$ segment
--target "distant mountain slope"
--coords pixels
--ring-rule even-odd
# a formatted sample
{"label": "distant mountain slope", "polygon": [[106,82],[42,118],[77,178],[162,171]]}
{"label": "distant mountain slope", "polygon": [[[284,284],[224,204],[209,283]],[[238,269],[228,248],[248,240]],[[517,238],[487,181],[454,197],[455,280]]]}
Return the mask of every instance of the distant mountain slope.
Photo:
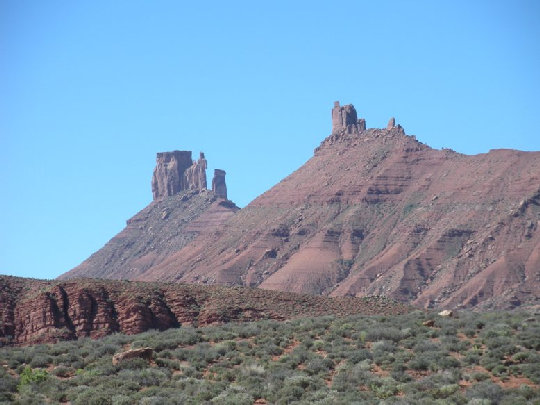
{"label": "distant mountain slope", "polygon": [[230,201],[218,197],[214,192],[207,190],[187,190],[163,199],[154,201],[149,205],[127,221],[126,228],[113,238],[103,247],[78,266],[58,278],[63,279],[82,277],[91,277],[117,279],[135,279],[190,243],[193,239],[202,234],[212,233],[216,227],[232,215],[239,209]]}
{"label": "distant mountain slope", "polygon": [[324,141],[307,163],[228,220],[219,237],[206,240],[198,239],[142,276],[143,280],[168,280],[249,285],[278,290],[323,294],[360,296],[374,294],[382,294],[424,306],[455,307],[462,306],[510,306],[539,301],[540,289],[540,152],[523,152],[512,150],[497,150],[474,156],[461,155],[450,150],[435,150],[406,135],[402,128],[391,123],[387,129],[363,129],[358,123],[335,128],[333,134]]}
{"label": "distant mountain slope", "polygon": [[132,334],[152,329],[162,330],[183,325],[201,326],[232,321],[251,321],[261,319],[285,320],[303,316],[369,314],[399,314],[407,312],[412,308],[381,298],[360,299],[356,298],[332,298],[236,287],[188,285],[172,283],[149,283],[88,279],[64,281],[47,281],[5,276],[0,276],[0,344],[24,344],[50,342],[87,336],[100,337],[117,332]]}
{"label": "distant mountain slope", "polygon": [[[512,150],[496,150],[470,157],[448,150],[435,150],[419,142],[391,119],[386,129],[366,129],[365,120],[357,119],[355,107],[336,104],[332,112],[333,130],[306,164],[216,227],[215,232],[201,234],[144,271],[121,276],[135,279],[257,286],[268,289],[338,296],[347,295],[361,296],[379,294],[427,307],[510,307],[525,304],[537,304],[540,297],[540,152],[523,152]],[[86,275],[108,277],[106,271],[102,274],[92,271]]]}

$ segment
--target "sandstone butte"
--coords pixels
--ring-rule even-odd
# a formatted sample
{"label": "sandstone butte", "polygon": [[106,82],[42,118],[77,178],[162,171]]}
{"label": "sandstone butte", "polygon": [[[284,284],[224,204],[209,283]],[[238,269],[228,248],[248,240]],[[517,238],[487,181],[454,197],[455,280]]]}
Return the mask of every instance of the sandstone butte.
{"label": "sandstone butte", "polygon": [[410,307],[380,297],[360,298],[342,297],[334,298],[238,287],[188,285],[177,283],[153,283],[107,280],[93,280],[47,281],[5,276],[0,276],[0,345],[20,345],[55,342],[83,337],[98,338],[116,332],[131,334],[140,333],[150,329],[164,330],[182,325],[202,326],[234,321],[251,321],[263,319],[285,320],[299,317],[327,315],[342,316],[356,314],[400,314],[410,311]]}
{"label": "sandstone butte", "polygon": [[206,190],[204,155],[198,162],[191,162],[191,152],[173,152],[159,154],[153,182],[154,201],[130,220],[124,230],[82,264],[60,277],[64,279],[84,277],[251,286],[265,289],[334,296],[357,296],[382,295],[425,308],[503,308],[538,304],[540,299],[540,153],[511,150],[493,150],[483,154],[468,156],[447,149],[435,150],[411,137],[392,117],[384,129],[366,128],[366,121],[358,118],[354,106],[335,103],[332,112],[332,132],[304,165],[240,210],[226,196],[223,173],[217,171],[213,191]]}

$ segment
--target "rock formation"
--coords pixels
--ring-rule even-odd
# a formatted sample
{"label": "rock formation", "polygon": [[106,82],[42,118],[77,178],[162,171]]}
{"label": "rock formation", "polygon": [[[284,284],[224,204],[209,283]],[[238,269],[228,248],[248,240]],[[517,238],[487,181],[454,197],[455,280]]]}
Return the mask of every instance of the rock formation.
{"label": "rock formation", "polygon": [[225,177],[226,173],[224,170],[219,169],[215,169],[214,174],[214,176],[212,182],[212,189],[217,196],[221,198],[227,199],[227,189],[225,181]]}
{"label": "rock formation", "polygon": [[174,195],[183,190],[187,189],[184,173],[192,164],[191,151],[175,151],[169,152],[157,153],[156,166],[153,173],[152,186],[153,199],[157,200],[165,197]]}
{"label": "rock formation", "polygon": [[200,157],[198,161],[192,161],[191,155],[192,151],[175,151],[171,152],[157,153],[156,166],[153,173],[152,186],[153,200],[159,200],[174,195],[185,190],[207,190],[207,185],[206,173],[207,163],[203,152],[200,153]]}
{"label": "rock formation", "polygon": [[158,153],[152,181],[153,202],[127,221],[126,228],[112,239],[102,248],[82,263],[58,278],[93,277],[120,279],[132,279],[141,277],[148,269],[157,266],[171,255],[188,245],[196,238],[204,234],[215,232],[223,223],[239,209],[232,201],[221,201],[228,198],[224,170],[216,169],[212,185],[213,191],[208,191],[206,174],[207,162],[202,151],[198,161],[192,161],[190,150]]}
{"label": "rock formation", "polygon": [[388,122],[387,126],[387,130],[390,130],[396,126],[395,122],[395,118],[393,117],[391,117]]}
{"label": "rock formation", "polygon": [[149,347],[144,347],[142,348],[131,349],[123,352],[117,353],[112,357],[112,364],[115,365],[119,364],[126,360],[137,359],[137,358],[142,359],[150,363],[152,359],[153,353],[153,349]]}
{"label": "rock formation", "polygon": [[358,133],[364,131],[366,128],[366,123],[364,119],[357,120],[357,113],[353,105],[351,104],[343,106],[340,106],[339,101],[336,101],[332,110],[332,133],[337,134],[344,131],[348,133]]}
{"label": "rock formation", "polygon": [[[164,330],[185,325],[201,326],[232,321],[252,321],[262,319],[284,320],[294,317],[329,315],[342,316],[356,314],[392,314],[408,312],[411,308],[391,302],[391,300],[317,297],[288,293],[251,289],[179,284],[142,283],[106,280],[79,280],[55,282],[6,276],[0,276],[0,347],[6,344],[26,344],[54,342],[82,337],[98,338],[116,332],[131,334],[140,333],[150,329]],[[149,350],[121,355],[119,357],[135,354],[151,356]]]}
{"label": "rock formation", "polygon": [[207,162],[203,153],[201,151],[199,160],[193,163],[190,167],[186,169],[185,173],[186,183],[188,189],[193,190],[203,190],[207,189],[207,181],[206,174]]}

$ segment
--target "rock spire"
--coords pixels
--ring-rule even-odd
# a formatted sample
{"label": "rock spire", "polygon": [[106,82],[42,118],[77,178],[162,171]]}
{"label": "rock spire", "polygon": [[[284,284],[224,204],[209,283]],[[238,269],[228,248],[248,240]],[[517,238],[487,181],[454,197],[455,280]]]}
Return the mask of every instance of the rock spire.
{"label": "rock spire", "polygon": [[200,189],[207,189],[207,181],[206,174],[207,162],[205,156],[201,151],[199,160],[193,163],[190,167],[186,169],[185,174],[187,186],[191,189],[199,190]]}
{"label": "rock spire", "polygon": [[364,119],[357,119],[357,112],[352,104],[341,106],[338,100],[334,102],[334,107],[332,110],[332,133],[334,134],[339,133],[344,131],[350,133],[358,133],[366,129],[366,123]]}
{"label": "rock spire", "polygon": [[[192,160],[192,151],[173,151],[171,152],[163,152],[157,154],[156,163],[151,184],[153,196],[153,200],[161,200],[166,197],[174,195],[184,190],[207,190],[207,179],[206,175],[207,161],[203,152],[200,153],[200,158],[196,161]],[[227,199],[227,190],[225,180],[226,171],[219,169],[215,169],[212,184],[212,189],[219,197]]]}
{"label": "rock spire", "polygon": [[222,198],[227,199],[227,189],[225,181],[225,177],[226,173],[224,170],[219,169],[215,169],[214,172],[214,176],[212,182],[212,189],[216,194],[217,196]]}
{"label": "rock spire", "polygon": [[191,157],[191,151],[174,151],[168,152],[157,153],[156,166],[153,173],[152,186],[153,200],[163,199],[165,197],[174,195],[183,190],[189,189],[185,175],[185,171],[194,164]]}

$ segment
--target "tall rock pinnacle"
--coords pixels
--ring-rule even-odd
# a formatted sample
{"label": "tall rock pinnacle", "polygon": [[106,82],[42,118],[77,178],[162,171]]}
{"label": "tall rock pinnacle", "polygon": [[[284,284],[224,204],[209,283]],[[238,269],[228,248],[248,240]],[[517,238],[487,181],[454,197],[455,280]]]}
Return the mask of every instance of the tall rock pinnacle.
{"label": "tall rock pinnacle", "polygon": [[192,161],[192,151],[174,151],[158,153],[156,160],[156,166],[153,173],[152,186],[153,199],[158,200],[168,196],[174,195],[184,190],[202,190],[207,188],[206,172],[207,162],[202,151],[198,161]]}
{"label": "tall rock pinnacle", "polygon": [[332,110],[332,133],[334,134],[339,133],[345,131],[349,133],[365,131],[366,127],[366,123],[364,119],[357,119],[357,113],[353,105],[351,104],[343,106],[340,106],[339,101],[334,101],[334,107]]}
{"label": "tall rock pinnacle", "polygon": [[167,196],[171,196],[176,194],[183,190],[187,189],[184,173],[193,163],[191,156],[191,151],[175,151],[171,152],[163,152],[157,154],[156,162],[156,166],[153,173],[152,186],[153,200],[161,199]]}
{"label": "tall rock pinnacle", "polygon": [[212,182],[212,189],[216,194],[217,196],[222,198],[227,199],[227,189],[225,181],[225,177],[226,173],[224,170],[219,169],[215,169],[214,172],[214,176]]}
{"label": "tall rock pinnacle", "polygon": [[195,189],[195,190],[207,188],[207,181],[206,174],[207,162],[205,156],[201,151],[199,161],[193,163],[193,165],[186,169],[185,174],[186,179],[189,189]]}

